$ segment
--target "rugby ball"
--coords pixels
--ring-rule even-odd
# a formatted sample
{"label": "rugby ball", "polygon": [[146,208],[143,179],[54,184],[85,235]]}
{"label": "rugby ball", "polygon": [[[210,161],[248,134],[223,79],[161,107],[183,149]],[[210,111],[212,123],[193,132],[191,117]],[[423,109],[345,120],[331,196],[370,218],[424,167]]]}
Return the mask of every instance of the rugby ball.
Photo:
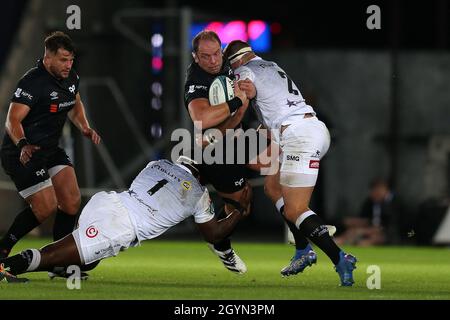
{"label": "rugby ball", "polygon": [[217,105],[225,102],[230,100],[234,98],[234,82],[227,76],[222,75],[215,78],[211,84],[209,90],[209,101],[211,106]]}

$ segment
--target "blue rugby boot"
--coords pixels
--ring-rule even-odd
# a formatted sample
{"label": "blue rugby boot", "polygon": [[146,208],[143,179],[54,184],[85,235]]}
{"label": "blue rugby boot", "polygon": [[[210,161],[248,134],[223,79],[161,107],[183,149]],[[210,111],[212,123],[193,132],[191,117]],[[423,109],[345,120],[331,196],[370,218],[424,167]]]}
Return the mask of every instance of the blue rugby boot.
{"label": "blue rugby boot", "polygon": [[309,243],[306,248],[302,250],[296,250],[296,254],[291,260],[290,264],[281,270],[281,276],[286,277],[291,275],[295,275],[302,272],[306,267],[311,266],[317,262],[317,256]]}
{"label": "blue rugby boot", "polygon": [[342,250],[340,253],[340,258],[339,262],[335,267],[336,272],[338,273],[340,278],[341,284],[341,286],[352,286],[354,282],[353,277],[353,270],[356,269],[356,265],[357,259],[353,255],[344,253]]}

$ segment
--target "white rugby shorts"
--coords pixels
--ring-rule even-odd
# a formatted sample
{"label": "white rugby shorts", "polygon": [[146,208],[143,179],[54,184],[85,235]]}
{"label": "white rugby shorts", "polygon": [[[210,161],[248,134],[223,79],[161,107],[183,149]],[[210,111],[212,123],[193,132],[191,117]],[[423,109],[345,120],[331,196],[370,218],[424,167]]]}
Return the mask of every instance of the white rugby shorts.
{"label": "white rugby shorts", "polygon": [[115,256],[121,251],[125,250],[131,246],[135,246],[137,237],[128,212],[115,192],[101,192],[96,194],[91,198],[82,211],[79,220],[78,227],[72,234],[75,240],[83,264],[88,264],[98,260],[110,257]]}
{"label": "white rugby shorts", "polygon": [[325,124],[316,117],[305,118],[297,116],[287,128],[280,134],[280,147],[282,151],[281,157],[280,178],[280,183],[285,186],[290,187],[310,187],[315,186],[319,170],[320,161],[329,149],[330,143],[330,134]]}

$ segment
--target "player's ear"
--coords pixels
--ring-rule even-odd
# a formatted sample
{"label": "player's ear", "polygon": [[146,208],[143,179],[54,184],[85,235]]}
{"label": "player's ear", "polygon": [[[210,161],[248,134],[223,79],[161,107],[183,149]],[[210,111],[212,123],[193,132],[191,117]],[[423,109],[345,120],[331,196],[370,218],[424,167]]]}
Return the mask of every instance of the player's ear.
{"label": "player's ear", "polygon": [[195,53],[196,52],[192,52],[192,56],[195,62],[198,63],[199,61]]}

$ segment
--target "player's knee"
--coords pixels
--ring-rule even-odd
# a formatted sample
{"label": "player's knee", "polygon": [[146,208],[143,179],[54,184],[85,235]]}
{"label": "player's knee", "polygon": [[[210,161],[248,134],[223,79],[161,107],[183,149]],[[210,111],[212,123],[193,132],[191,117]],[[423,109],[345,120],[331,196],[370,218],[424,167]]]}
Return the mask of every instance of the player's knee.
{"label": "player's knee", "polygon": [[290,206],[285,204],[284,209],[284,214],[286,218],[287,219],[293,223],[294,223],[294,225],[297,220],[303,213],[308,211],[309,210],[307,206]]}
{"label": "player's knee", "polygon": [[61,210],[65,212],[66,214],[71,215],[75,215],[78,213],[81,203],[81,198],[80,194],[78,194],[70,197],[64,201],[58,204]]}
{"label": "player's knee", "polygon": [[280,186],[277,179],[273,176],[266,176],[264,182],[264,192],[267,197],[273,202],[275,202],[282,197],[281,187]]}
{"label": "player's knee", "polygon": [[44,221],[50,216],[56,213],[57,209],[57,203],[56,199],[48,199],[47,201],[43,201],[37,202],[37,201],[31,205],[32,210],[38,221],[42,223]]}

